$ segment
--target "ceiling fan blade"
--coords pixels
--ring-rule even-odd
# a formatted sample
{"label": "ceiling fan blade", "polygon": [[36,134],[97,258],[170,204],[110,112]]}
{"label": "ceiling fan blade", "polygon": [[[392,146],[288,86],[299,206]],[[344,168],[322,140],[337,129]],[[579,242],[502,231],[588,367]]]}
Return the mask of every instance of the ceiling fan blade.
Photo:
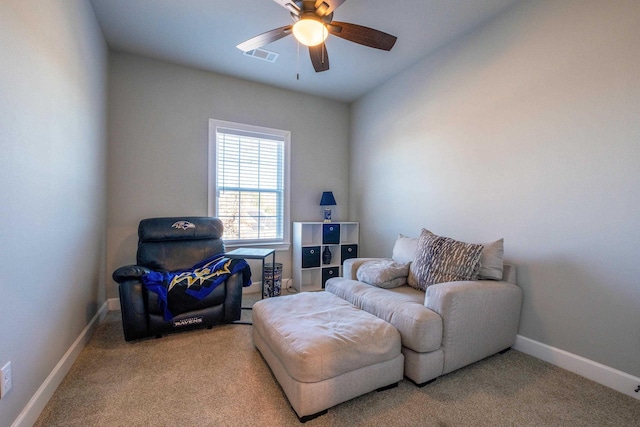
{"label": "ceiling fan blade", "polygon": [[315,6],[317,10],[321,5],[322,7],[322,3],[325,3],[328,7],[321,16],[328,15],[331,13],[345,2],[347,0],[317,0]]}
{"label": "ceiling fan blade", "polygon": [[247,52],[261,47],[275,41],[280,39],[292,33],[292,25],[287,25],[261,34],[250,39],[237,45],[237,48],[245,52]]}
{"label": "ceiling fan blade", "polygon": [[383,50],[390,51],[398,38],[394,36],[371,28],[349,23],[333,21],[330,25],[327,25],[329,33],[338,37],[366,46]]}
{"label": "ceiling fan blade", "polygon": [[329,70],[329,62],[328,53],[325,45],[326,44],[322,43],[316,46],[310,46],[309,50],[311,61],[316,72],[320,72]]}

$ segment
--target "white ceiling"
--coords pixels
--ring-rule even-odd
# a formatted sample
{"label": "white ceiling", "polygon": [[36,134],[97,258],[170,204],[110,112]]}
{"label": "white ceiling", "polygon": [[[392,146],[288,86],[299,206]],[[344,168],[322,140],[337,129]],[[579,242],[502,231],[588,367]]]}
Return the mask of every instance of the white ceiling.
{"label": "white ceiling", "polygon": [[409,67],[443,45],[476,28],[519,0],[348,0],[335,11],[334,19],[374,28],[399,37],[391,52],[369,48],[330,35],[326,42],[331,69],[321,73],[314,72],[306,47],[301,46],[298,61],[298,44],[291,35],[263,47],[280,55],[274,64],[246,56],[235,46],[258,34],[292,23],[288,10],[272,0],[90,0],[108,44],[112,49],[160,59],[218,73],[348,102],[353,101],[399,72]]}

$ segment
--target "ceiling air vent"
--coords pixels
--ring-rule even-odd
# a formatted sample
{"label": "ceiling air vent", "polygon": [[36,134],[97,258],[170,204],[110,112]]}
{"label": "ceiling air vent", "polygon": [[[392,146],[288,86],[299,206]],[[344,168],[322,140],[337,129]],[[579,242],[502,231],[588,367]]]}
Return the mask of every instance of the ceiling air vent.
{"label": "ceiling air vent", "polygon": [[275,62],[279,55],[279,54],[260,48],[244,52],[244,55],[267,61],[273,63]]}

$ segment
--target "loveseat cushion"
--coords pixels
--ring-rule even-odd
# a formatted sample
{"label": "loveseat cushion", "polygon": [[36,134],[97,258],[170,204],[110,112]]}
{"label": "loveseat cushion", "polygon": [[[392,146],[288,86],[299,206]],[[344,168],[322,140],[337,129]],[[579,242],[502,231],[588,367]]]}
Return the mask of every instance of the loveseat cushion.
{"label": "loveseat cushion", "polygon": [[425,294],[424,292],[405,285],[391,289],[383,289],[354,280],[342,278],[333,278],[326,281],[325,290],[334,294],[362,309],[391,324],[400,332],[402,345],[419,353],[433,351],[439,349],[441,345],[443,326],[442,319],[438,314],[424,306]]}

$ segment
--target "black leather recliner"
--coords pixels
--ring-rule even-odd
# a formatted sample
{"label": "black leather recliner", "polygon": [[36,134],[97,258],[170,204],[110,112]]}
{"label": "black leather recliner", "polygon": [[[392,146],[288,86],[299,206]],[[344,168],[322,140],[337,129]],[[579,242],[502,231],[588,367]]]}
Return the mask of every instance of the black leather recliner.
{"label": "black leather recliner", "polygon": [[247,283],[251,273],[248,268],[230,276],[196,305],[191,311],[177,315],[169,320],[165,320],[162,304],[157,294],[146,289],[142,282],[142,276],[151,271],[169,272],[190,269],[196,264],[215,255],[224,253],[225,248],[222,236],[224,227],[220,219],[209,217],[169,217],[144,219],[140,223],[138,229],[137,265],[129,265],[118,268],[113,274],[113,279],[119,283],[119,292],[125,341],[130,341],[152,336],[160,337],[164,334],[185,330],[204,327],[210,328],[214,325],[240,320],[242,291],[243,284]]}

